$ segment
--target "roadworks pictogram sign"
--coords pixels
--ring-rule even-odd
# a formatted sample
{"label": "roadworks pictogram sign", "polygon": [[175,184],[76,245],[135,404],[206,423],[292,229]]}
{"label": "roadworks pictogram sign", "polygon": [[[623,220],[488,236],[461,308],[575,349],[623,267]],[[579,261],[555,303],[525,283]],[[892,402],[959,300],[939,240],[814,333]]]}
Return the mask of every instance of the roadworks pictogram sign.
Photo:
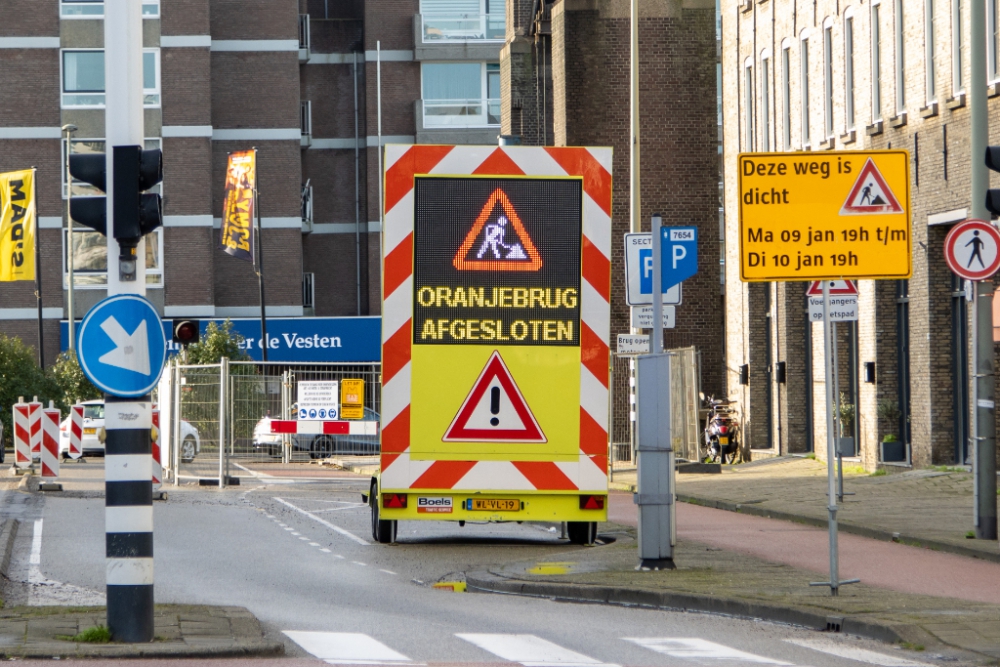
{"label": "roadworks pictogram sign", "polygon": [[872,159],[868,158],[848,196],[841,210],[841,215],[855,215],[897,213],[902,213],[903,209],[889,187]]}
{"label": "roadworks pictogram sign", "polygon": [[[856,285],[853,281],[845,280],[830,280],[829,283],[828,293],[832,296],[858,295],[858,291]],[[807,296],[817,296],[822,297],[823,293],[823,281],[814,281],[810,286],[806,292]]]}
{"label": "roadworks pictogram sign", "polygon": [[452,260],[455,268],[461,270],[506,271],[538,271],[542,265],[541,256],[506,194],[499,187],[490,196]]}
{"label": "roadworks pictogram sign", "polygon": [[498,351],[494,351],[490,358],[442,439],[445,442],[500,442],[543,443],[547,440]]}

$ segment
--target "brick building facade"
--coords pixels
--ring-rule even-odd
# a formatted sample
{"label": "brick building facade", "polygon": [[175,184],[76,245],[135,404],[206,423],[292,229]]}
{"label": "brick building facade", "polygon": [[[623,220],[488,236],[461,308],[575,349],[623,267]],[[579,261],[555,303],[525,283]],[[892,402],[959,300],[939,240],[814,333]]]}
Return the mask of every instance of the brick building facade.
{"label": "brick building facade", "polygon": [[[640,0],[639,36],[640,50],[641,207],[644,230],[649,231],[649,216],[658,211],[668,226],[695,225],[699,228],[699,273],[683,285],[683,304],[677,307],[676,328],[665,331],[665,347],[697,346],[701,354],[702,382],[705,393],[721,394],[724,388],[724,340],[719,257],[718,188],[718,139],[716,98],[704,92],[716,89],[715,5],[712,0]],[[629,3],[615,0],[559,0],[553,3],[528,0],[507,0],[507,40],[501,53],[502,100],[501,121],[503,134],[518,136],[523,144],[567,146],[610,146],[614,149],[612,221],[612,349],[618,333],[630,332],[629,309],[625,300],[624,234],[629,231],[630,41]]]}
{"label": "brick building facade", "polygon": [[[803,283],[742,284],[739,280],[738,176],[735,171],[737,153],[753,151],[807,151],[903,148],[910,152],[913,272],[910,281],[859,281],[860,321],[838,325],[839,390],[857,417],[843,435],[854,438],[859,461],[870,471],[884,465],[966,464],[970,453],[970,312],[962,282],[946,268],[942,243],[951,225],[966,218],[970,195],[969,110],[966,103],[969,80],[969,6],[963,2],[880,0],[859,3],[822,0],[804,5],[770,0],[722,1],[722,61],[726,230],[726,311],[729,358],[728,392],[742,406],[748,443],[757,455],[813,451],[826,458],[824,355],[820,324],[808,324]],[[989,29],[990,126],[995,130],[1000,120],[997,32]],[[880,444],[887,434],[896,436],[910,448],[908,461],[883,461]],[[737,367],[749,364],[749,386],[739,385]],[[997,26],[997,1],[988,0],[991,25]],[[785,383],[777,381],[778,363],[784,365]]]}
{"label": "brick building facade", "polygon": [[[234,151],[257,147],[268,314],[276,317],[378,315],[380,310],[380,256],[377,59],[381,60],[381,143],[496,143],[499,132],[499,50],[504,41],[504,10],[482,0],[143,0],[147,146],[162,145],[164,157],[164,227],[146,239],[151,251],[147,295],[165,317],[255,317],[259,312],[258,284],[251,265],[218,251],[226,155]],[[46,359],[50,364],[59,349],[59,321],[66,318],[65,211],[61,125],[77,125],[72,151],[103,151],[103,3],[98,0],[9,0],[0,4],[0,96],[0,172],[37,166]],[[77,224],[75,309],[77,319],[106,294],[100,242]],[[35,346],[38,339],[33,283],[0,283],[0,330]],[[74,197],[89,194],[84,184],[73,184]]]}

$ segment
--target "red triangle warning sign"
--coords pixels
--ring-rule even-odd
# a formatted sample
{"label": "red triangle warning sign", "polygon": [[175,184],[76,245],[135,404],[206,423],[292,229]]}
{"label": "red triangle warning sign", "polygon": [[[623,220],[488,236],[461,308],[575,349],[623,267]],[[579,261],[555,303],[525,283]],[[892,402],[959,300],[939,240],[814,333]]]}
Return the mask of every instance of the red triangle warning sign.
{"label": "red triangle warning sign", "polygon": [[881,214],[902,213],[903,209],[876,166],[873,160],[869,157],[862,169],[841,210],[839,215]]}
{"label": "red triangle warning sign", "polygon": [[547,440],[498,352],[494,351],[490,358],[442,439],[445,442],[498,442],[543,443]]}
{"label": "red triangle warning sign", "polygon": [[453,264],[457,270],[516,271],[538,271],[542,265],[541,256],[506,194],[499,188],[492,193],[454,257]]}
{"label": "red triangle warning sign", "polygon": [[[829,294],[832,296],[857,295],[858,292],[855,281],[845,280],[829,280]],[[823,281],[813,281],[806,292],[807,296],[823,296]]]}

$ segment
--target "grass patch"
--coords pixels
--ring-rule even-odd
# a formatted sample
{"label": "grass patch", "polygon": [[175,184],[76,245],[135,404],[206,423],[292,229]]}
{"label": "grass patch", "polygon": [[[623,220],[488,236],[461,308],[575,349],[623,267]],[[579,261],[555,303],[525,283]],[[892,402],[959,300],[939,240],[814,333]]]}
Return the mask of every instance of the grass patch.
{"label": "grass patch", "polygon": [[965,534],[966,539],[975,539],[975,532],[971,530]]}
{"label": "grass patch", "polygon": [[815,453],[808,453],[805,457],[806,459],[815,460],[816,460],[816,456]]}
{"label": "grass patch", "polygon": [[938,472],[957,473],[968,473],[969,471],[963,468],[956,467],[950,466],[934,466],[933,469]]}
{"label": "grass patch", "polygon": [[904,642],[899,643],[903,649],[917,651],[924,651],[925,647],[920,644],[916,644],[904,641]]}
{"label": "grass patch", "polygon": [[865,469],[861,466],[849,466],[844,468],[844,474],[856,474],[861,475],[866,473]]}
{"label": "grass patch", "polygon": [[112,640],[110,630],[102,624],[82,631],[78,634],[69,638],[70,641],[99,644],[110,643]]}
{"label": "grass patch", "polygon": [[883,469],[878,469],[870,474],[869,476],[872,477],[877,477],[884,476],[888,475],[887,470]]}

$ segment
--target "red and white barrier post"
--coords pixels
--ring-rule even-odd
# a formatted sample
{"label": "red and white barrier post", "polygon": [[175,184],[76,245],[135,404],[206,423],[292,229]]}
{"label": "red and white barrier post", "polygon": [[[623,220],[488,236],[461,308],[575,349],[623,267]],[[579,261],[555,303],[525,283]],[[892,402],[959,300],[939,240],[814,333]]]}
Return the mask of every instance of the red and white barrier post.
{"label": "red and white barrier post", "polygon": [[32,460],[30,436],[30,409],[29,404],[23,402],[23,397],[19,397],[18,403],[13,406],[13,437],[15,452],[15,465],[19,468],[26,469],[32,465]]}
{"label": "red and white barrier post", "polygon": [[41,412],[43,405],[38,400],[36,395],[32,402],[28,403],[30,444],[30,448],[32,456],[40,456],[42,439]]}
{"label": "red and white barrier post", "polygon": [[41,455],[41,477],[46,478],[57,478],[59,474],[59,424],[62,412],[55,408],[51,400],[48,408],[42,410],[41,428],[42,440],[40,451]]}
{"label": "red and white barrier post", "polygon": [[160,412],[157,408],[152,411],[152,424],[155,429],[156,437],[152,438],[152,476],[153,490],[158,491],[162,483],[162,470],[161,451],[159,441],[161,437],[160,424]]}
{"label": "red and white barrier post", "polygon": [[84,410],[84,405],[75,405],[70,408],[70,427],[68,453],[69,457],[75,460],[80,458],[83,454],[82,445],[82,441]]}

